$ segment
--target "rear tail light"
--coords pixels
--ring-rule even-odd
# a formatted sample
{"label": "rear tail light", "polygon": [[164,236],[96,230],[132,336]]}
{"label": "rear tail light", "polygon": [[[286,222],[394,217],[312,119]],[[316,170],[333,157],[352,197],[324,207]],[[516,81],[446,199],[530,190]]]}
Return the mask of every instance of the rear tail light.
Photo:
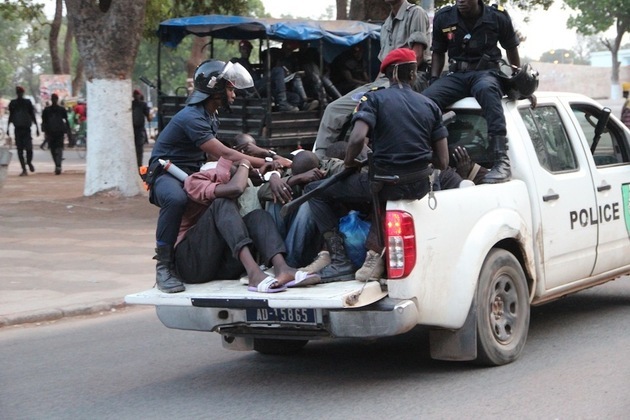
{"label": "rear tail light", "polygon": [[385,237],[387,249],[386,257],[388,272],[388,278],[393,279],[407,277],[414,267],[416,262],[416,252],[415,231],[413,221],[413,217],[409,213],[401,211],[386,211],[386,218]]}

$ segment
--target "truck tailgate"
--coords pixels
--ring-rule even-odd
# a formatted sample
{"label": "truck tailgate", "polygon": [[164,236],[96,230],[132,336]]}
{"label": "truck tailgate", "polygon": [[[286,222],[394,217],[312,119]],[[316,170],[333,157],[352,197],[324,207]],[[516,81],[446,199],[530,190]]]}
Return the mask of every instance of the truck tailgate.
{"label": "truck tailgate", "polygon": [[347,308],[356,308],[368,305],[385,297],[388,293],[382,290],[378,282],[363,283],[356,281],[335,282],[299,288],[290,288],[283,292],[273,293],[260,293],[248,291],[247,287],[236,280],[221,280],[200,284],[187,284],[185,292],[170,294],[164,293],[155,288],[125,296],[125,302],[129,304],[164,306],[206,306],[221,307],[223,302],[227,308],[234,305],[242,306],[251,303],[253,307],[257,304],[264,303],[271,308],[326,308],[330,309]]}

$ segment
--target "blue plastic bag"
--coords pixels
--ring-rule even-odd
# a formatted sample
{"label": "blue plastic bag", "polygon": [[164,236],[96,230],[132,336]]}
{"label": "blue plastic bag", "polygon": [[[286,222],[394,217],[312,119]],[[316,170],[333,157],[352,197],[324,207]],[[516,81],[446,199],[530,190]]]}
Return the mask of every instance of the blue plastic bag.
{"label": "blue plastic bag", "polygon": [[347,255],[356,267],[361,267],[366,257],[367,250],[365,246],[366,241],[370,227],[370,223],[361,219],[359,212],[352,210],[349,214],[340,218],[339,225],[339,230],[344,236],[344,242]]}

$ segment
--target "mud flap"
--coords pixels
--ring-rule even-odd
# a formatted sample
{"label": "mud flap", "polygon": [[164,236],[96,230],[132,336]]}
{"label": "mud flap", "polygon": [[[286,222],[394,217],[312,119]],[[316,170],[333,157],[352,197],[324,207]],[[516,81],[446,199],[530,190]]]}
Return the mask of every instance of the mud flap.
{"label": "mud flap", "polygon": [[430,346],[430,355],[432,359],[450,361],[468,361],[477,359],[477,313],[476,296],[473,300],[464,324],[461,328],[456,330],[438,329],[430,330],[429,336]]}

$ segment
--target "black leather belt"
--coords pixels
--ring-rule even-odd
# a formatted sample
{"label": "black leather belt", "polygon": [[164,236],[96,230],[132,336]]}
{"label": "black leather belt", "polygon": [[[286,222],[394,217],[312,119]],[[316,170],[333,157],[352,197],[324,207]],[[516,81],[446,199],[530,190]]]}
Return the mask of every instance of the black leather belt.
{"label": "black leather belt", "polygon": [[433,170],[433,165],[429,165],[421,170],[402,174],[386,173],[377,172],[372,179],[376,182],[382,182],[385,184],[400,185],[413,183],[421,181],[425,178],[429,177]]}
{"label": "black leather belt", "polygon": [[486,61],[476,61],[472,62],[462,61],[451,61],[449,65],[449,72],[457,72],[476,71],[483,70],[498,69],[500,65],[496,62]]}

